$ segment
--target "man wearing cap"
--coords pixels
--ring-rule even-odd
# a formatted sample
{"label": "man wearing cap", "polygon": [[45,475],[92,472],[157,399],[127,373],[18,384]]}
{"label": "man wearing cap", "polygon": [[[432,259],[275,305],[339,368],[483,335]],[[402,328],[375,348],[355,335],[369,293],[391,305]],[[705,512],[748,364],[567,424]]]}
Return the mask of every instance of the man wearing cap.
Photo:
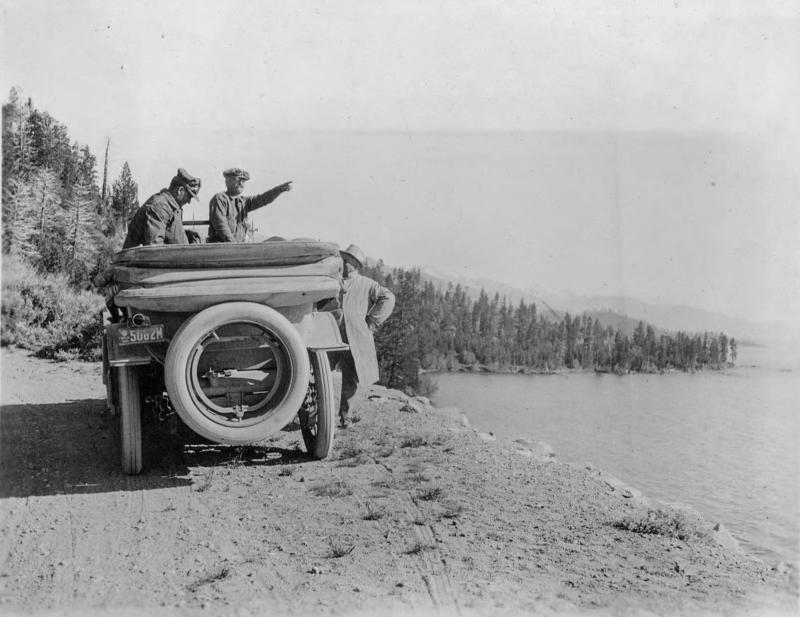
{"label": "man wearing cap", "polygon": [[282,193],[291,190],[291,181],[277,186],[264,193],[253,196],[246,196],[242,195],[245,183],[250,177],[248,172],[239,168],[231,168],[223,172],[227,190],[214,195],[209,204],[209,223],[208,242],[244,242],[249,225],[247,217],[248,213],[271,203]]}
{"label": "man wearing cap", "polygon": [[183,168],[179,168],[169,187],[150,197],[135,213],[129,224],[127,235],[122,248],[125,249],[141,245],[168,244],[187,244],[201,241],[198,233],[190,230],[184,230],[182,223],[182,207],[196,198],[201,186],[201,180],[192,176]]}
{"label": "man wearing cap", "polygon": [[341,427],[346,427],[348,423],[350,407],[358,391],[359,384],[373,384],[379,380],[379,371],[373,334],[377,329],[392,313],[395,303],[395,295],[389,290],[370,278],[362,275],[358,272],[366,263],[365,254],[358,246],[351,244],[347,249],[340,251],[343,261],[343,272],[341,302],[341,311],[335,311],[340,320],[340,327],[344,341],[350,345],[349,352],[343,352],[338,359],[342,374],[342,388],[339,413]]}

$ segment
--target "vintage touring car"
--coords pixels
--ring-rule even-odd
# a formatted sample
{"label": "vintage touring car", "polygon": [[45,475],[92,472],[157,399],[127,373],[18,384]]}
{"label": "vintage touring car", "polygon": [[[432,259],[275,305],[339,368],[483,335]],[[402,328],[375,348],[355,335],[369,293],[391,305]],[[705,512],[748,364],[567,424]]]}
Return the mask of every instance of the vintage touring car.
{"label": "vintage touring car", "polygon": [[297,419],[308,453],[315,458],[326,458],[333,444],[335,395],[328,352],[346,349],[332,313],[316,311],[317,304],[338,297],[341,278],[341,259],[336,244],[306,240],[284,240],[244,244],[200,244],[144,246],[123,250],[114,256],[112,266],[116,305],[124,311],[121,322],[106,325],[103,348],[105,381],[110,409],[120,418],[122,469],[127,474],[138,474],[142,468],[142,411],[166,416],[175,413],[190,430],[215,443],[246,444],[264,440]]}

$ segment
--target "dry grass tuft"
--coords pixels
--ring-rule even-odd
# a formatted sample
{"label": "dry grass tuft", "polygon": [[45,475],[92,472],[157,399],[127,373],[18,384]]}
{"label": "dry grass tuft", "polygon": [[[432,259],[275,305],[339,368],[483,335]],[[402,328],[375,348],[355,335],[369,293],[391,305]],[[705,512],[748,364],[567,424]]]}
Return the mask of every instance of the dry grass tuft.
{"label": "dry grass tuft", "polygon": [[425,489],[421,491],[416,495],[416,499],[423,501],[434,501],[440,499],[443,495],[443,490],[439,487],[432,487],[434,488]]}
{"label": "dry grass tuft", "polygon": [[418,554],[426,550],[430,550],[434,547],[423,543],[418,540],[414,545],[405,551],[405,554],[409,555],[413,555]]}
{"label": "dry grass tuft", "polygon": [[218,571],[194,582],[188,586],[189,591],[195,592],[202,586],[226,579],[233,573],[231,569],[227,567],[223,567]]}
{"label": "dry grass tuft", "polygon": [[226,467],[235,469],[241,466],[242,464],[245,452],[246,446],[238,446],[234,451],[233,455],[231,459],[226,462]]}
{"label": "dry grass tuft", "polygon": [[460,504],[447,504],[443,513],[442,514],[442,518],[453,519],[457,518],[462,515],[465,511],[465,507]]}
{"label": "dry grass tuft", "polygon": [[364,452],[363,448],[357,444],[352,443],[348,443],[343,445],[341,450],[339,451],[337,459],[341,460],[355,458],[361,456]]}
{"label": "dry grass tuft", "polygon": [[384,509],[376,506],[374,503],[368,501],[365,503],[366,513],[362,518],[365,520],[378,520],[384,517],[386,513]]}
{"label": "dry grass tuft", "polygon": [[341,460],[337,463],[337,467],[355,467],[372,462],[372,458],[366,454],[361,454],[353,458],[346,458]]}
{"label": "dry grass tuft", "polygon": [[427,440],[423,436],[418,435],[406,437],[401,443],[400,446],[402,448],[415,448],[427,445],[428,444]]}
{"label": "dry grass tuft", "polygon": [[347,546],[339,543],[329,538],[329,551],[328,556],[331,558],[340,558],[349,554],[352,553],[355,548],[355,545],[351,545]]}
{"label": "dry grass tuft", "polygon": [[376,452],[375,451],[375,456],[379,458],[387,458],[391,456],[395,451],[395,447],[391,445],[386,445],[378,448]]}
{"label": "dry grass tuft", "polygon": [[417,473],[408,474],[407,479],[414,483],[419,484],[430,481],[430,478],[424,473],[415,472]]}
{"label": "dry grass tuft", "polygon": [[337,478],[326,482],[319,483],[311,487],[310,489],[312,493],[319,497],[340,497],[347,496],[352,494],[352,489],[342,480]]}
{"label": "dry grass tuft", "polygon": [[215,469],[211,468],[208,472],[203,475],[203,479],[198,485],[196,489],[197,492],[203,492],[209,489],[212,485],[215,473]]}

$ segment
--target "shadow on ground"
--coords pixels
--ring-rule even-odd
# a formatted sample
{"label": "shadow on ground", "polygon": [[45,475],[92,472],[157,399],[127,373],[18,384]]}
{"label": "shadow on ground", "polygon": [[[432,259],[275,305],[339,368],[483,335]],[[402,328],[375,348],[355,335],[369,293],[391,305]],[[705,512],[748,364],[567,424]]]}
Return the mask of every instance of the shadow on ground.
{"label": "shadow on ground", "polygon": [[192,485],[196,482],[191,473],[192,468],[237,465],[284,465],[309,461],[307,455],[297,448],[273,447],[269,445],[227,446],[207,442],[187,430],[171,436],[159,426],[143,425],[143,472],[136,476],[126,476],[121,472],[119,442],[119,418],[107,415],[105,401],[101,399],[83,399],[54,404],[18,405],[5,405],[0,408],[0,498],[122,491],[136,491]]}

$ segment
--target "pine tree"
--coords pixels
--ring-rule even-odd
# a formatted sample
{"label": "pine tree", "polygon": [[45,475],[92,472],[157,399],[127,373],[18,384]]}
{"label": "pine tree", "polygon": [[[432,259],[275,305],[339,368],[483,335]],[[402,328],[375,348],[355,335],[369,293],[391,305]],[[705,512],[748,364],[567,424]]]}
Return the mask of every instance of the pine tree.
{"label": "pine tree", "polygon": [[133,177],[127,160],[123,165],[120,175],[113,183],[112,187],[111,206],[116,224],[116,228],[126,232],[128,223],[139,206],[138,195],[138,186]]}

